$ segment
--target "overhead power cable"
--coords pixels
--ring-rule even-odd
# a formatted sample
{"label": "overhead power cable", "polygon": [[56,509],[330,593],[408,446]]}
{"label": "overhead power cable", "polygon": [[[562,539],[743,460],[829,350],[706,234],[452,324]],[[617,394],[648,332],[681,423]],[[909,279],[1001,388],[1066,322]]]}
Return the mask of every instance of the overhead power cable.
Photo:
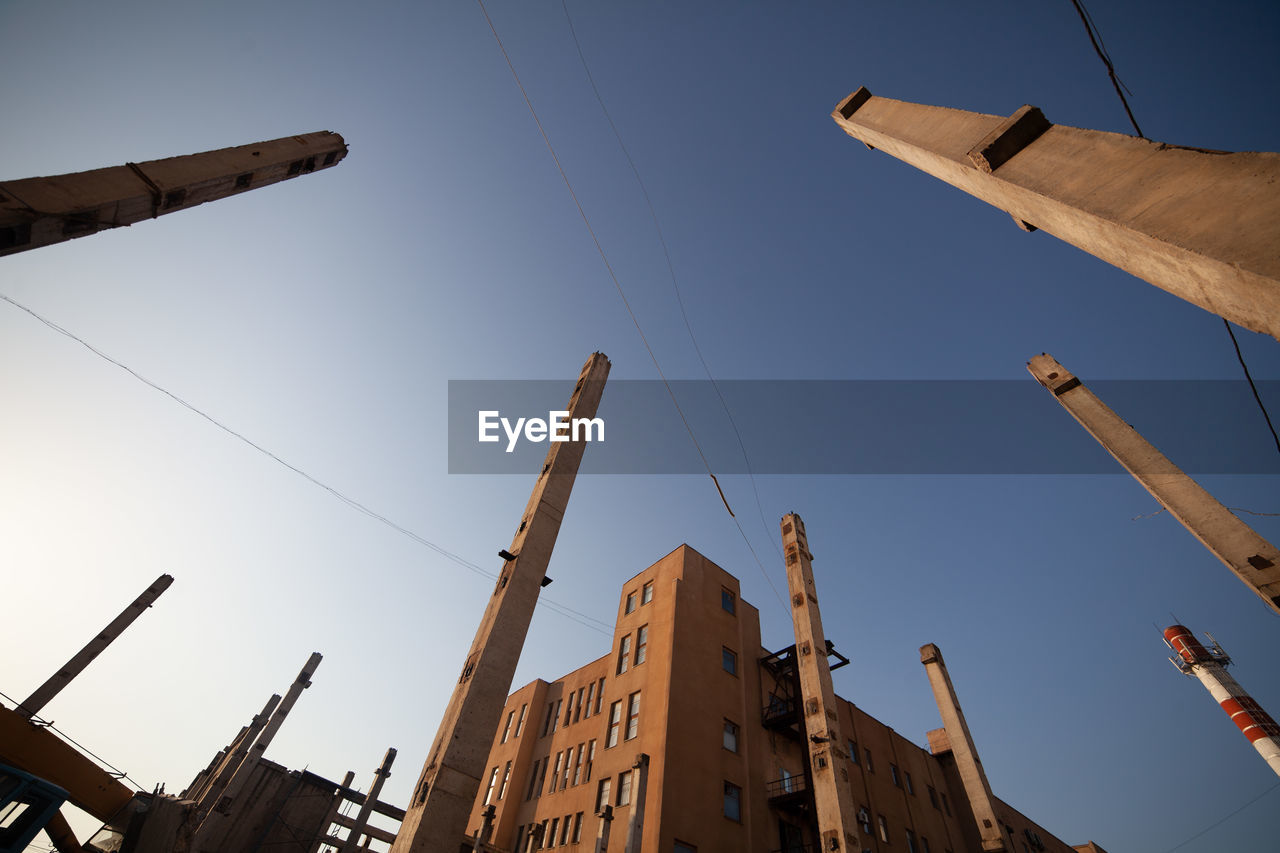
{"label": "overhead power cable", "polygon": [[[1083,23],[1092,45],[1107,69],[1108,74],[1138,137],[1146,138],[1140,129],[1126,98],[1125,93],[1128,89],[1120,81],[1117,75],[1111,58],[1091,16],[1083,4],[1083,0],[1071,0]],[[1275,442],[1278,452],[1280,452],[1280,438],[1246,364],[1230,322],[1223,316],[1224,324],[1233,344],[1234,350],[1254,397]]]}
{"label": "overhead power cable", "polygon": [[[496,582],[499,576],[436,544],[313,476],[170,391],[138,373],[130,367],[95,347],[77,335],[1,292],[0,299],[25,312],[48,327],[78,343],[103,360],[123,370],[137,380],[159,392],[233,437],[327,492],[351,508],[385,525],[467,570]],[[553,601],[544,595],[538,600],[554,612],[602,634],[612,636],[612,625]]]}
{"label": "overhead power cable", "polygon": [[[562,0],[562,6],[571,35],[588,81],[599,105],[629,165],[649,211],[664,257],[679,309],[690,340],[706,375],[716,393],[732,429],[741,452],[753,492],[761,524],[768,540],[774,547],[781,562],[783,556],[765,519],[759,492],[745,444],[721,390],[710,369],[692,328],[678,282],[669,248],[655,208],[636,164],[606,106],[587,61],[567,6],[567,0]],[[781,603],[781,597],[768,574],[748,542],[748,546],[770,587]]]}
{"label": "overhead power cable", "polygon": [[1169,848],[1165,853],[1173,853],[1183,847],[1214,829],[1271,793],[1280,787],[1280,781],[1269,788],[1201,831],[1173,847]]}

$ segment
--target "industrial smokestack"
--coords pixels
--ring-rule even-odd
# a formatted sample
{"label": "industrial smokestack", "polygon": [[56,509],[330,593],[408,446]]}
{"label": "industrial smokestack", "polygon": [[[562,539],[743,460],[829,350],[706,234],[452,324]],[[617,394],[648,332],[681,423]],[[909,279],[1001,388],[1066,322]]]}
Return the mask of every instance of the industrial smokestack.
{"label": "industrial smokestack", "polygon": [[1205,687],[1273,770],[1280,776],[1280,727],[1224,669],[1232,660],[1211,637],[1212,651],[1195,639],[1190,630],[1181,625],[1172,625],[1164,631],[1165,641],[1176,654],[1171,660],[1184,674],[1198,678]]}

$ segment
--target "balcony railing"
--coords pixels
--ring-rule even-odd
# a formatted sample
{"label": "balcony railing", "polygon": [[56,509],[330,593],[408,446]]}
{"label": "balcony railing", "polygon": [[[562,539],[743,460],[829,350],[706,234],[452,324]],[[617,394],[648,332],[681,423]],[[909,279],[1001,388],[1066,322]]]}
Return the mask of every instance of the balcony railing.
{"label": "balcony railing", "polygon": [[821,853],[820,845],[814,844],[802,844],[794,843],[784,847],[771,851],[771,853]]}
{"label": "balcony railing", "polygon": [[771,800],[803,794],[808,790],[805,777],[801,775],[795,775],[772,780],[766,784],[766,790],[767,798]]}

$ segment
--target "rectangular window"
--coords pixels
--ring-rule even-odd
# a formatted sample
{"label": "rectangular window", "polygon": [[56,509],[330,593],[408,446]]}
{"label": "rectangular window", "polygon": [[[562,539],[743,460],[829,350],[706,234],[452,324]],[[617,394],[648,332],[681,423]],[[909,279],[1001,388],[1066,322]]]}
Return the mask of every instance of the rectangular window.
{"label": "rectangular window", "polygon": [[508,785],[510,777],[512,762],[508,761],[506,764],[497,796],[498,801],[504,798]]}
{"label": "rectangular window", "polygon": [[561,765],[563,758],[563,753],[557,753],[555,760],[554,770],[551,774],[551,782],[547,793],[554,793],[557,789],[557,781],[560,777]]}
{"label": "rectangular window", "polygon": [[735,614],[735,594],[726,588],[722,588],[721,601],[722,609],[731,614]]}
{"label": "rectangular window", "polygon": [[927,837],[921,836],[920,840],[923,848],[923,853],[931,853],[930,846]]}
{"label": "rectangular window", "polygon": [[549,830],[546,839],[545,847],[555,847],[556,835],[559,823],[559,817],[551,819]]}
{"label": "rectangular window", "polygon": [[860,761],[858,753],[858,747],[855,740],[850,739],[848,742],[848,747],[850,759],[854,765],[858,765]]}
{"label": "rectangular window", "polygon": [[735,675],[737,674],[737,656],[735,652],[727,648],[722,648],[722,668],[729,673]]}
{"label": "rectangular window", "polygon": [[864,755],[866,760],[865,764],[868,772],[874,772],[874,767],[871,753],[869,748],[864,749]]}
{"label": "rectangular window", "polygon": [[936,809],[939,809],[939,804],[936,791],[933,786],[929,785],[927,789],[928,796],[932,806]]}
{"label": "rectangular window", "polygon": [[544,725],[542,731],[542,736],[545,736],[551,732],[551,723],[555,713],[555,703],[552,702],[548,704],[547,714],[544,720]]}
{"label": "rectangular window", "polygon": [[526,703],[522,705],[515,732],[515,736],[519,737],[522,732],[528,706],[528,704]]}
{"label": "rectangular window", "polygon": [[489,779],[486,791],[484,802],[486,805],[491,802],[497,780],[499,769],[496,765],[492,770]]}
{"label": "rectangular window", "polygon": [[604,806],[610,804],[611,786],[611,778],[607,777],[599,781],[598,786],[595,811],[598,814],[603,810]]}
{"label": "rectangular window", "polygon": [[574,723],[578,722],[581,717],[585,688],[580,687],[577,692],[576,702],[574,709],[573,721]]}
{"label": "rectangular window", "polygon": [[647,655],[648,628],[646,624],[638,629],[635,656],[635,663],[637,666],[645,662]]}
{"label": "rectangular window", "polygon": [[512,710],[507,717],[500,743],[505,744],[508,740],[515,714],[515,710]]}
{"label": "rectangular window", "polygon": [[725,719],[723,729],[723,748],[735,753],[738,751],[738,741],[739,727],[734,723]]}
{"label": "rectangular window", "polygon": [[592,713],[592,707],[595,690],[595,684],[594,683],[587,685],[587,690],[583,716],[584,719],[590,717]]}
{"label": "rectangular window", "polygon": [[606,742],[606,748],[615,747],[618,742],[621,719],[622,707],[622,703],[620,699],[610,705],[610,717]]}
{"label": "rectangular window", "polygon": [[572,815],[566,815],[563,819],[561,833],[559,842],[561,846],[567,845],[571,829]]}
{"label": "rectangular window", "polygon": [[636,609],[636,592],[627,593],[625,608],[625,614],[630,614]]}
{"label": "rectangular window", "polygon": [[596,740],[589,741],[584,773],[582,781],[584,783],[590,782],[592,770],[596,749]]}
{"label": "rectangular window", "polygon": [[568,788],[571,775],[571,763],[573,758],[574,750],[572,745],[565,750],[564,757],[564,773],[560,786],[562,790]]}
{"label": "rectangular window", "polygon": [[905,830],[908,853],[920,853],[919,849],[916,842],[916,838],[912,830],[908,829]]}
{"label": "rectangular window", "polygon": [[732,820],[737,821],[741,821],[741,788],[727,781],[724,782],[723,810],[724,816]]}
{"label": "rectangular window", "polygon": [[902,784],[900,778],[899,770],[896,764],[890,763],[891,779],[895,786],[901,788]]}
{"label": "rectangular window", "polygon": [[572,785],[577,786],[581,781],[582,764],[585,748],[585,744],[579,744],[576,753],[576,759],[574,765],[574,769]]}
{"label": "rectangular window", "polygon": [[619,676],[628,671],[632,646],[632,636],[628,634],[622,638],[619,648],[616,672]]}
{"label": "rectangular window", "polygon": [[526,797],[526,801],[530,800],[534,797],[535,793],[538,789],[538,785],[540,765],[542,759],[537,759],[532,768],[529,785]]}
{"label": "rectangular window", "polygon": [[640,692],[631,693],[629,704],[627,729],[625,739],[628,740],[635,738],[638,732],[638,720],[640,701]]}
{"label": "rectangular window", "polygon": [[[582,835],[584,812],[578,812],[575,816],[574,821],[574,825],[571,838],[571,843],[575,844],[580,843]],[[928,853],[927,848],[925,853]],[[519,849],[517,844],[517,851]]]}
{"label": "rectangular window", "polygon": [[597,714],[601,713],[604,697],[604,679],[602,676],[597,683],[596,697],[596,701],[594,709],[594,713]]}
{"label": "rectangular window", "polygon": [[522,824],[517,829],[517,833],[515,841],[514,849],[518,851],[522,850],[522,843],[526,829],[526,827]]}
{"label": "rectangular window", "polygon": [[878,820],[879,832],[881,840],[885,843],[889,843],[889,836],[886,818],[882,815],[878,815]]}
{"label": "rectangular window", "polygon": [[559,716],[563,700],[564,699],[558,699],[555,704],[551,722],[551,732],[555,732],[559,721]]}
{"label": "rectangular window", "polygon": [[616,805],[620,807],[630,804],[633,771],[625,771],[619,775],[619,782]]}
{"label": "rectangular window", "polygon": [[914,796],[915,792],[911,775],[908,771],[904,771],[905,785],[907,792]]}
{"label": "rectangular window", "polygon": [[572,689],[569,694],[568,701],[565,710],[563,722],[563,726],[568,727],[572,721],[572,714],[574,706],[574,694]]}
{"label": "rectangular window", "polygon": [[642,588],[641,599],[641,604],[644,605],[650,603],[653,597],[653,582],[651,581],[644,584]]}

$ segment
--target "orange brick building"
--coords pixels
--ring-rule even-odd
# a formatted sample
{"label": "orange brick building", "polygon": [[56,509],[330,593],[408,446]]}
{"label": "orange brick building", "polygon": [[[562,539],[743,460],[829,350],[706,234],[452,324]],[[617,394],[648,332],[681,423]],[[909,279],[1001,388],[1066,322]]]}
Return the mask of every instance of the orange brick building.
{"label": "orange brick building", "polygon": [[[509,695],[467,830],[479,831],[487,804],[495,809],[487,849],[524,852],[539,849],[595,851],[605,804],[612,807],[608,852],[624,851],[639,791],[638,755],[649,755],[641,853],[801,852],[818,851],[798,689],[791,660],[794,647],[773,654],[762,646],[758,610],[740,599],[738,579],[684,544],[623,585],[611,651],[551,683],[538,679]],[[915,745],[841,698],[839,727],[849,742],[842,746],[855,795],[860,849],[885,853],[982,853],[979,833],[944,730],[929,733],[932,753]],[[1073,849],[997,798],[994,806],[1009,853],[1073,853]]]}

